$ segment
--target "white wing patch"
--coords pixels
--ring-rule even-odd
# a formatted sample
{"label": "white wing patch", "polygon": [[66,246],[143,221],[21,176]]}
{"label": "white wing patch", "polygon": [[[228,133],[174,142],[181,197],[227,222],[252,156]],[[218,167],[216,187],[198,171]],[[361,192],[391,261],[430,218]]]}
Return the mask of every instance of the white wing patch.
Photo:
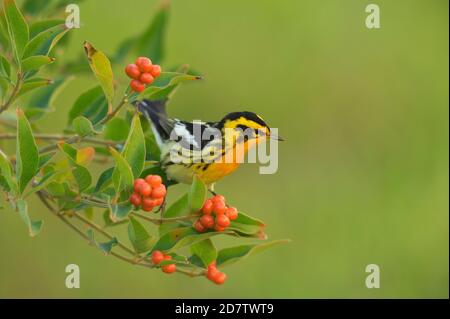
{"label": "white wing patch", "polygon": [[177,123],[174,127],[174,131],[176,135],[182,138],[184,142],[188,143],[189,145],[193,145],[194,147],[199,148],[199,146],[196,140],[195,139],[194,135],[192,135],[189,131],[185,126],[185,125],[181,123]]}

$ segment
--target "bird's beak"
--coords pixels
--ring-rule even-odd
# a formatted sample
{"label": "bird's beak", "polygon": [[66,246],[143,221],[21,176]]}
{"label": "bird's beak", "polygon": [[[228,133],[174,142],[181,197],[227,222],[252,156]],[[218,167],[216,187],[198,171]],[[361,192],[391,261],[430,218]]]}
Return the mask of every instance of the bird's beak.
{"label": "bird's beak", "polygon": [[274,134],[270,134],[270,138],[277,141],[286,141],[281,137],[279,136]]}

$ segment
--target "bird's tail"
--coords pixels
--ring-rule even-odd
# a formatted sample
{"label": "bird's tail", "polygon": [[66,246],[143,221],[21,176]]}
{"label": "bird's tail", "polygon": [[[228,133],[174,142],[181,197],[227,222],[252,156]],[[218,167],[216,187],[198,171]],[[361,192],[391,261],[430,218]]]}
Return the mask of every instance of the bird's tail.
{"label": "bird's tail", "polygon": [[167,116],[166,109],[166,100],[151,101],[149,100],[144,100],[140,101],[136,101],[135,104],[139,111],[150,121],[152,128],[154,134],[158,144],[161,145],[163,141],[169,139],[171,129],[169,121]]}

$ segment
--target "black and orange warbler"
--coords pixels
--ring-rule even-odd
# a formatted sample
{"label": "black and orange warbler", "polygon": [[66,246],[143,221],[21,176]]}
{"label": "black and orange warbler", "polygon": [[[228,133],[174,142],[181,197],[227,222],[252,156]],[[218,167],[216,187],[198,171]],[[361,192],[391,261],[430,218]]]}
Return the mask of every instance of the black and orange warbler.
{"label": "black and orange warbler", "polygon": [[167,117],[165,101],[156,101],[142,100],[135,103],[139,111],[150,121],[152,129],[161,152],[161,166],[169,179],[182,183],[192,183],[194,174],[205,183],[212,192],[214,183],[236,170],[243,161],[246,154],[250,148],[270,138],[277,140],[283,140],[270,132],[270,128],[262,118],[255,113],[246,111],[229,113],[218,122],[208,122],[196,121],[190,122]]}

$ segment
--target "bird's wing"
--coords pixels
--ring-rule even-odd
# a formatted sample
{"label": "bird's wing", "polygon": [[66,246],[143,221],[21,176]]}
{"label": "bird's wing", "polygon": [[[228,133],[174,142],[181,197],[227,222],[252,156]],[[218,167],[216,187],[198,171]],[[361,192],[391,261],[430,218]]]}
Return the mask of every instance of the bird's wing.
{"label": "bird's wing", "polygon": [[173,131],[171,137],[171,139],[179,143],[182,148],[191,150],[196,151],[201,151],[210,143],[215,140],[221,140],[221,132],[217,129],[212,126],[208,123],[203,122],[195,120],[191,122],[175,120]]}

